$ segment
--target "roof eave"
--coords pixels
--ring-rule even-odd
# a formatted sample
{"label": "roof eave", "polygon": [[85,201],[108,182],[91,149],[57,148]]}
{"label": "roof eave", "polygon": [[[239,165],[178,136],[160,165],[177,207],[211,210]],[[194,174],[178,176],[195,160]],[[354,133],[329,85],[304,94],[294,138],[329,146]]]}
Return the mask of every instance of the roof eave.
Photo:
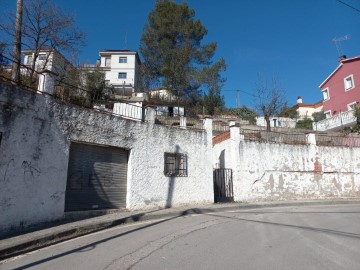
{"label": "roof eave", "polygon": [[326,78],[319,86],[320,90],[326,82],[343,66],[343,63],[340,63],[340,65]]}

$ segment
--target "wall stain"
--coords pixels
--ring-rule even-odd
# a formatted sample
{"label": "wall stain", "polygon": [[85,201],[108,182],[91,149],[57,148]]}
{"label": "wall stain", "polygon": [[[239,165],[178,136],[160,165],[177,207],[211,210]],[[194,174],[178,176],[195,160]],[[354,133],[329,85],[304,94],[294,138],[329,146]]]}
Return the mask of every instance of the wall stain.
{"label": "wall stain", "polygon": [[41,173],[41,171],[37,168],[32,165],[31,162],[25,161],[23,161],[21,167],[23,169],[24,173],[24,182],[27,183],[32,183],[34,178],[34,176],[39,176]]}
{"label": "wall stain", "polygon": [[352,187],[352,191],[355,192],[355,182],[354,175],[352,175],[351,180]]}
{"label": "wall stain", "polygon": [[11,203],[11,198],[4,198],[0,200],[0,207],[7,208],[8,208],[14,205],[14,204]]}
{"label": "wall stain", "polygon": [[342,187],[341,183],[337,182],[335,177],[334,179],[333,177],[333,183],[337,190],[341,192],[342,191]]}
{"label": "wall stain", "polygon": [[322,166],[320,162],[319,163],[319,159],[317,156],[314,163],[314,173],[321,173],[322,171]]}
{"label": "wall stain", "polygon": [[7,175],[11,162],[14,167],[14,159],[12,159],[7,163],[5,171],[2,178],[2,182],[6,182],[7,180]]}
{"label": "wall stain", "polygon": [[279,187],[280,191],[283,191],[284,189],[284,180],[283,175],[280,175],[279,178]]}
{"label": "wall stain", "polygon": [[61,200],[62,196],[60,196],[64,193],[58,191],[56,192],[50,196],[51,199],[57,202]]}
{"label": "wall stain", "polygon": [[270,189],[273,190],[274,188],[274,179],[273,174],[270,174],[270,177],[268,182],[270,186]]}

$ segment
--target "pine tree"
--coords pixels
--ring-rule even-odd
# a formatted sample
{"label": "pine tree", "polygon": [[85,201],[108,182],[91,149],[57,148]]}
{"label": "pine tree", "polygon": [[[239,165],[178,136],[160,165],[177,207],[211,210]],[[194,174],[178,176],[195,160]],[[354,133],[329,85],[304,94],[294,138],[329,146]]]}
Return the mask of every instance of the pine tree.
{"label": "pine tree", "polygon": [[219,73],[226,69],[226,65],[223,58],[216,62],[212,61],[217,45],[215,41],[208,44],[202,45],[202,40],[208,31],[202,24],[200,20],[195,19],[195,11],[188,6],[187,3],[178,4],[169,0],[158,0],[155,5],[154,10],[149,13],[148,20],[141,38],[140,51],[144,60],[142,69],[143,73],[144,85],[148,87],[164,87],[172,91],[179,97],[193,100],[200,99],[200,90],[206,93],[211,89],[221,100],[222,96],[218,94],[224,82],[224,80]]}

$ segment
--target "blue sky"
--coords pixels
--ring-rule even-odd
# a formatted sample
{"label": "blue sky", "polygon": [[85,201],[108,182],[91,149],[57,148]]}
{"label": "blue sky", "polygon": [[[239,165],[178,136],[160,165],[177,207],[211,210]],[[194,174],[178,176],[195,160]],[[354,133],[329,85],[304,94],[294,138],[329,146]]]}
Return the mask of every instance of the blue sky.
{"label": "blue sky", "polygon": [[[240,105],[253,106],[253,97],[247,93],[254,93],[258,72],[264,74],[269,78],[275,74],[279,83],[286,91],[286,95],[289,105],[295,104],[297,96],[302,96],[304,103],[313,103],[323,98],[318,86],[338,66],[338,52],[331,40],[335,37],[340,37],[350,34],[352,38],[341,43],[342,51],[349,57],[360,55],[360,12],[353,9],[335,0],[187,0],[188,5],[196,10],[196,18],[200,19],[208,30],[208,34],[203,42],[217,41],[218,47],[214,60],[224,57],[227,64],[227,71],[222,74],[227,80],[223,90],[227,107],[236,107],[236,90],[240,90]],[[147,21],[147,15],[154,8],[155,0],[72,0],[52,0],[67,11],[75,15],[77,24],[87,35],[87,44],[79,56],[80,63],[95,63],[100,49],[125,49],[138,50],[143,27]],[[16,0],[0,0],[0,9],[7,10],[15,8]],[[360,0],[340,0],[346,3],[360,10]]]}

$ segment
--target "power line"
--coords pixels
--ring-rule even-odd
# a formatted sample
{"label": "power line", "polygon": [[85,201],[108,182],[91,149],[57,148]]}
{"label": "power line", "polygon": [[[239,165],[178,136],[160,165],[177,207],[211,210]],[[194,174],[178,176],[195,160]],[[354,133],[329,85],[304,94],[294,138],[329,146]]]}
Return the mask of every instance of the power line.
{"label": "power line", "polygon": [[354,10],[360,13],[360,10],[359,9],[352,6],[340,0],[335,0],[338,2],[349,7]]}
{"label": "power line", "polygon": [[227,90],[220,90],[223,92],[238,92],[238,91],[242,93],[246,94],[253,97],[259,97],[255,95],[255,94],[247,92],[242,90],[234,89],[235,90],[229,89],[225,89]]}

